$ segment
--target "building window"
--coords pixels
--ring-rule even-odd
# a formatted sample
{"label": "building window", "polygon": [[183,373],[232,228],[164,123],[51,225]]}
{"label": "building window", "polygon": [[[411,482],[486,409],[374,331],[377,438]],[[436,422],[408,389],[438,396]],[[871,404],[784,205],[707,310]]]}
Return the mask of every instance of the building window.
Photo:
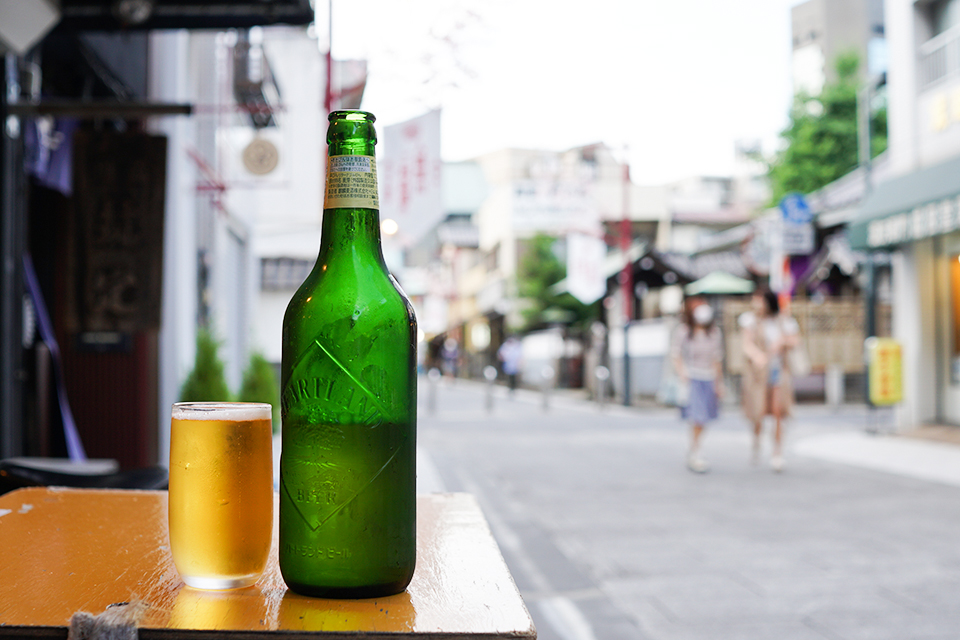
{"label": "building window", "polygon": [[261,290],[270,291],[296,290],[305,279],[312,269],[314,261],[290,258],[261,258]]}
{"label": "building window", "polygon": [[932,23],[934,36],[940,34],[960,24],[960,0],[940,0],[931,6],[932,16]]}

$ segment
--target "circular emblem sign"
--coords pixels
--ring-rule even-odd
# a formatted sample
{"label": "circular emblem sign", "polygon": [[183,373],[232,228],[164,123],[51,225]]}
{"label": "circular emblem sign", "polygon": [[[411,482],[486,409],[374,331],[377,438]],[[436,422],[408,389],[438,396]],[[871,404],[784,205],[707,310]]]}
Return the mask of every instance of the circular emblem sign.
{"label": "circular emblem sign", "polygon": [[269,141],[261,138],[256,138],[249,143],[243,151],[242,156],[243,163],[246,169],[251,173],[258,175],[264,175],[268,174],[274,170],[278,163],[278,151],[275,145]]}

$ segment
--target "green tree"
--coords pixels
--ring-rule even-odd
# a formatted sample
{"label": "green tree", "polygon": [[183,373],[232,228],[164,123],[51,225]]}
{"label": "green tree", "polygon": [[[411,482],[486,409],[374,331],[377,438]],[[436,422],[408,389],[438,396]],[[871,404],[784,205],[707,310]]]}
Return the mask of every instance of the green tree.
{"label": "green tree", "polygon": [[558,239],[544,234],[538,234],[524,244],[521,253],[517,273],[517,286],[519,296],[527,301],[527,307],[523,310],[524,324],[521,330],[532,330],[544,325],[558,322],[578,326],[584,325],[596,316],[596,305],[585,305],[568,293],[554,293],[552,287],[566,276],[566,267],[556,254],[555,249]]}
{"label": "green tree", "polygon": [[244,372],[240,391],[238,395],[238,400],[244,402],[250,402],[267,403],[271,405],[273,410],[273,419],[272,423],[274,432],[278,432],[280,428],[279,411],[279,384],[273,367],[263,355],[255,352],[251,354],[249,362]]}
{"label": "green tree", "polygon": [[197,331],[195,363],[193,369],[189,374],[180,391],[180,402],[228,401],[232,399],[224,376],[224,366],[218,355],[219,343],[208,329],[202,328]]}
{"label": "green tree", "polygon": [[[859,56],[855,51],[839,55],[835,63],[838,81],[825,86],[819,96],[798,95],[792,108],[790,125],[780,134],[786,146],[769,165],[769,174],[774,204],[789,192],[810,193],[834,181],[858,166],[857,100]],[[871,118],[872,155],[877,155],[886,149],[886,108],[880,106]]]}
{"label": "green tree", "polygon": [[873,158],[886,151],[888,144],[886,94],[884,93],[880,98],[883,104],[879,106],[875,105],[876,109],[872,114],[871,125],[871,157]]}

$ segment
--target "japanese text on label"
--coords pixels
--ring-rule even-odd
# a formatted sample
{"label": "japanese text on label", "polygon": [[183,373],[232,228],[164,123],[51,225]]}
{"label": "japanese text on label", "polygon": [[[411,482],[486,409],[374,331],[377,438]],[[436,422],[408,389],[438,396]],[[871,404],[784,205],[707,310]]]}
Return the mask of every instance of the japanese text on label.
{"label": "japanese text on label", "polygon": [[366,208],[379,210],[379,202],[377,180],[376,159],[371,156],[333,156],[328,159],[328,166],[324,208]]}

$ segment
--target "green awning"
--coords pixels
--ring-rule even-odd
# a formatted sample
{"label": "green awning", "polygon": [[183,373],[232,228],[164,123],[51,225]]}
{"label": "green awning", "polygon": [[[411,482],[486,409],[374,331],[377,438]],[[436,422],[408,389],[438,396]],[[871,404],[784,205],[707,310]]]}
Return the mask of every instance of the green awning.
{"label": "green awning", "polygon": [[949,161],[920,170],[882,183],[861,204],[860,211],[850,224],[848,233],[851,247],[858,250],[868,250],[889,247],[951,232],[960,229],[960,156]]}
{"label": "green awning", "polygon": [[751,293],[755,287],[753,282],[722,271],[714,271],[704,277],[685,286],[684,290],[687,295],[710,295],[743,294]]}

